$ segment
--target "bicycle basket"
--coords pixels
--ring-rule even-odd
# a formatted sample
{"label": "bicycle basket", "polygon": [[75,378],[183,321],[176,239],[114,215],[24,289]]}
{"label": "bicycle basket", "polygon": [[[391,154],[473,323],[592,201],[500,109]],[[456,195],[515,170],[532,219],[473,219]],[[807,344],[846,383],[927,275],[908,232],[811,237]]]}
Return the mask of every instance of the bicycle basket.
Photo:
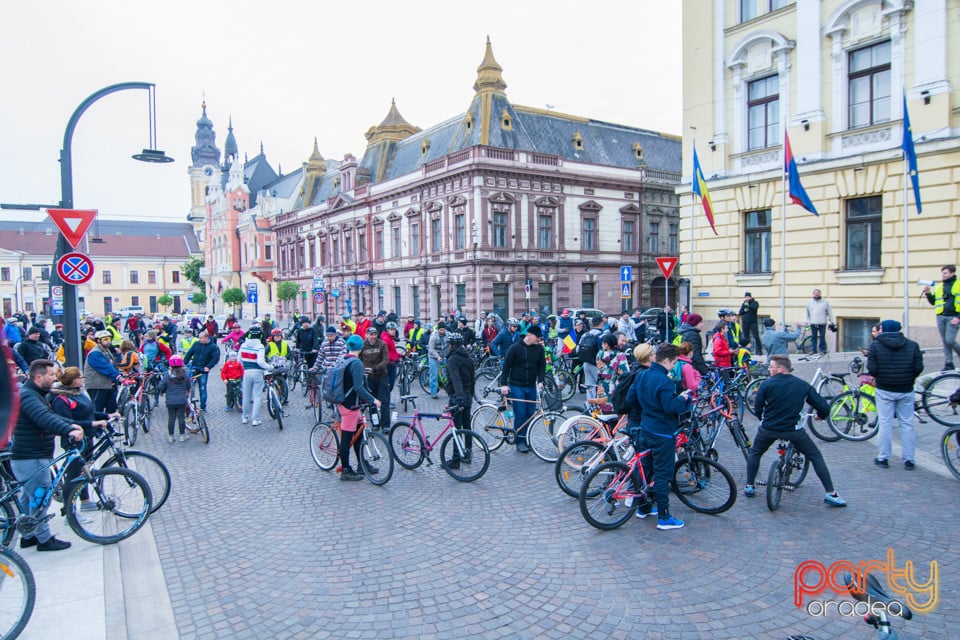
{"label": "bicycle basket", "polygon": [[288,359],[281,356],[275,356],[270,359],[270,363],[273,368],[273,373],[289,374],[290,372],[291,363]]}
{"label": "bicycle basket", "polygon": [[557,411],[561,409],[563,405],[559,390],[554,393],[545,388],[541,392],[541,403],[544,410]]}

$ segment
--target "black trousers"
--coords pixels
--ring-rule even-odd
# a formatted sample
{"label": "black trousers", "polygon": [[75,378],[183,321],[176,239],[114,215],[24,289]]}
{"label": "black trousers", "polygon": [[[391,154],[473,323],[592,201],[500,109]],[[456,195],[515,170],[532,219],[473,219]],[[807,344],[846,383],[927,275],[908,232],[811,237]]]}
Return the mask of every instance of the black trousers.
{"label": "black trousers", "polygon": [[781,438],[792,442],[796,450],[803,454],[810,462],[827,493],[832,493],[834,488],[830,474],[823,457],[820,451],[805,429],[792,430],[784,432],[778,431],[772,431],[760,428],[752,444],[747,464],[747,475],[746,484],[753,485],[757,474],[761,457],[772,444]]}

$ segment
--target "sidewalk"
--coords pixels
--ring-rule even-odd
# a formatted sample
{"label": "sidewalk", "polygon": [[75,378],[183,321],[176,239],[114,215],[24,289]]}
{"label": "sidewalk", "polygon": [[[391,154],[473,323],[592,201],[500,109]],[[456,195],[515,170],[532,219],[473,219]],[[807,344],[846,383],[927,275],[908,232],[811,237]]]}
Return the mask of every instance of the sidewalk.
{"label": "sidewalk", "polygon": [[57,538],[69,541],[74,545],[68,550],[52,552],[39,552],[34,548],[20,550],[18,541],[13,548],[24,557],[34,573],[37,589],[36,604],[31,618],[20,639],[25,640],[45,640],[56,637],[68,637],[72,640],[170,639],[179,637],[149,518],[142,529],[126,540],[114,545],[97,545],[79,539],[59,514],[49,524]]}

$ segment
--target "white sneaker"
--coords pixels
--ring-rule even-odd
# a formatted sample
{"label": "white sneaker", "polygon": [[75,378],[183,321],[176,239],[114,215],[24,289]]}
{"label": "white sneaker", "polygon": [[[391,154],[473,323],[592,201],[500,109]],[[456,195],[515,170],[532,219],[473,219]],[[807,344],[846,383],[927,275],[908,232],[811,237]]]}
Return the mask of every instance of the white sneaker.
{"label": "white sneaker", "polygon": [[76,513],[76,518],[79,524],[89,524],[95,521],[92,516],[86,515],[82,513]]}
{"label": "white sneaker", "polygon": [[179,437],[180,442],[186,442],[187,440],[187,438],[185,434],[181,434]]}
{"label": "white sneaker", "polygon": [[242,417],[241,422],[243,424],[247,424],[249,421],[250,420],[246,417]]}
{"label": "white sneaker", "polygon": [[168,435],[167,440],[168,438],[168,443],[173,443],[175,442],[174,437],[173,435]]}
{"label": "white sneaker", "polygon": [[260,420],[253,420],[252,425],[253,426],[260,426],[262,423],[262,421]]}

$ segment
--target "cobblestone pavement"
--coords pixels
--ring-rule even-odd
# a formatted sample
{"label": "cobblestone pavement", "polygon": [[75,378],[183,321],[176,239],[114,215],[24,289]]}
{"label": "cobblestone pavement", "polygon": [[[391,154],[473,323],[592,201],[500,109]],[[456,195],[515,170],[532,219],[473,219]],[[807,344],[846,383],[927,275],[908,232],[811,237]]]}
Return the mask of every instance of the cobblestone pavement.
{"label": "cobblestone pavement", "polygon": [[[874,632],[856,616],[813,616],[793,605],[793,578],[798,562],[881,559],[893,548],[898,569],[911,560],[919,580],[926,581],[930,561],[939,562],[939,605],[932,613],[894,623],[904,638],[956,638],[960,614],[945,597],[960,590],[956,553],[958,483],[943,468],[938,449],[939,424],[919,425],[918,450],[924,453],[915,472],[905,471],[895,455],[888,470],[874,466],[875,443],[820,443],[838,488],[850,507],[830,510],[822,503],[823,491],[812,471],[800,489],[785,496],[780,511],[769,513],[763,498],[739,498],[731,510],[717,517],[694,513],[672,498],[673,513],[687,522],[686,529],[658,532],[654,519],[632,520],[613,532],[600,532],[584,522],[576,502],[557,489],[552,466],[507,447],[493,453],[488,474],[472,485],[456,482],[435,465],[408,472],[398,466],[390,483],[380,488],[365,482],[343,483],[315,466],[307,450],[311,421],[298,392],[293,396],[282,433],[263,411],[263,426],[240,425],[239,414],[223,412],[223,385],[211,375],[209,411],[211,442],[165,443],[165,410],[156,413],[152,430],[137,446],[164,456],[174,476],[171,500],[151,520],[180,636],[190,638],[779,638],[803,632],[818,638],[868,638]],[[720,457],[742,484],[744,462],[724,435]],[[443,404],[421,395],[421,409],[437,409]],[[773,459],[769,452],[761,464],[761,478]],[[940,368],[935,356],[928,355],[928,370]]]}

